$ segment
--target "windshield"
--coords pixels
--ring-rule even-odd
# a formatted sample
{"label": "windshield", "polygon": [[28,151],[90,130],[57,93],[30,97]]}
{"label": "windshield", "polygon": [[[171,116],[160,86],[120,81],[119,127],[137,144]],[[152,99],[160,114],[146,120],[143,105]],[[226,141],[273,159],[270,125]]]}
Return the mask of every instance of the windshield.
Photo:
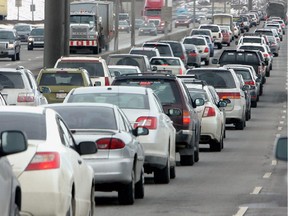
{"label": "windshield", "polygon": [[14,33],[11,31],[0,31],[0,39],[10,39],[14,40],[15,38]]}
{"label": "windshield", "polygon": [[31,31],[30,26],[24,25],[22,26],[15,26],[14,29],[16,29],[18,31],[30,31],[30,29]]}
{"label": "windshield", "polygon": [[161,9],[147,9],[144,11],[144,15],[147,16],[161,16]]}
{"label": "windshield", "polygon": [[35,36],[35,35],[40,36],[44,36],[44,29],[39,29],[41,28],[37,29],[34,29],[32,30],[30,35]]}
{"label": "windshield", "polygon": [[91,22],[95,23],[94,16],[92,15],[70,15],[70,23],[80,23],[89,24]]}

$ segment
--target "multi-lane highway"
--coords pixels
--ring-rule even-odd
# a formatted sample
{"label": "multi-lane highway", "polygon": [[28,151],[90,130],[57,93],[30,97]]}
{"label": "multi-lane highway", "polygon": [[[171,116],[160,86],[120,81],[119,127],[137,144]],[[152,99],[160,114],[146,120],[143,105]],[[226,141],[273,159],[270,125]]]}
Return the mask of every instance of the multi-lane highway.
{"label": "multi-lane highway", "polygon": [[[287,162],[275,161],[274,152],[274,138],[280,134],[287,135],[287,88],[288,84],[287,33],[281,45],[279,57],[274,57],[273,70],[264,87],[264,92],[260,99],[257,108],[253,108],[251,120],[247,122],[247,126],[243,131],[235,130],[227,125],[226,139],[224,141],[224,148],[222,152],[209,152],[203,144],[200,154],[200,161],[191,167],[176,166],[176,179],[172,180],[169,185],[155,185],[148,174],[145,179],[145,199],[137,200],[133,206],[120,206],[117,201],[117,193],[95,193],[96,199],[95,215],[108,216],[125,216],[129,215],[146,216],[233,216],[273,216],[282,216],[287,215]],[[23,44],[21,54],[21,61],[12,62],[8,59],[0,59],[0,67],[14,67],[22,65],[36,72],[43,64],[43,49],[37,49],[28,52],[27,47]],[[130,38],[124,33],[120,35],[121,46],[129,46]],[[153,37],[141,37],[142,40],[153,40]],[[216,56],[220,54],[221,50],[217,50]]]}

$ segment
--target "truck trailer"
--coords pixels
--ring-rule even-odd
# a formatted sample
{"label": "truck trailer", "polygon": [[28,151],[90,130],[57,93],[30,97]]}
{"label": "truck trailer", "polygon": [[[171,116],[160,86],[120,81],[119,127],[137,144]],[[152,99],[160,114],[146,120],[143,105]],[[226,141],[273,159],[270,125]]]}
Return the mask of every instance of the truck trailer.
{"label": "truck trailer", "polygon": [[0,20],[5,20],[7,16],[7,0],[0,0]]}
{"label": "truck trailer", "polygon": [[281,17],[286,23],[287,21],[287,0],[270,0],[267,5],[266,12],[268,17],[273,16]]}
{"label": "truck trailer", "polygon": [[70,3],[70,39],[69,44],[70,48],[70,52],[75,52],[81,49],[92,50],[93,54],[97,54],[102,52],[102,48],[109,49],[109,44],[112,39],[114,34],[113,25],[113,2],[91,1],[75,1]]}

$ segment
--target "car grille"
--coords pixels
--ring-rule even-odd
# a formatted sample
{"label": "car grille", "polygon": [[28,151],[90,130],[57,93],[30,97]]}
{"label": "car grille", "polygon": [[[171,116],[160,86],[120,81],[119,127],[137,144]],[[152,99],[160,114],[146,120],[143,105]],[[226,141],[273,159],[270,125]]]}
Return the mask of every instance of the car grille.
{"label": "car grille", "polygon": [[0,43],[0,49],[7,49],[8,45],[8,43]]}
{"label": "car grille", "polygon": [[87,27],[71,26],[71,30],[70,28],[71,34],[71,39],[87,39],[88,37],[88,29]]}

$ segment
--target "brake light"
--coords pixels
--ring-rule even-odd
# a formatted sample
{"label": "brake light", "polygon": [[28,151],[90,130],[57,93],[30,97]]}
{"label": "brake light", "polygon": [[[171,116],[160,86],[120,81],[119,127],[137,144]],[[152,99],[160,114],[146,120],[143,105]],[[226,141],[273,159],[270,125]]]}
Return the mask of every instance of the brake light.
{"label": "brake light", "polygon": [[110,82],[108,77],[105,77],[105,86],[110,86]]}
{"label": "brake light", "polygon": [[222,35],[221,34],[220,32],[218,36],[220,39]]}
{"label": "brake light", "polygon": [[117,138],[103,138],[96,141],[96,142],[98,149],[121,149],[125,147],[125,143],[121,140]]}
{"label": "brake light", "polygon": [[263,54],[264,58],[267,58],[269,55],[266,53]]}
{"label": "brake light", "polygon": [[245,81],[246,86],[247,85],[251,85],[252,86],[253,85],[254,87],[255,83],[252,79],[251,81]]}
{"label": "brake light", "polygon": [[194,57],[198,56],[196,55],[198,54],[194,51],[190,52],[189,51],[189,56]]}
{"label": "brake light", "polygon": [[134,123],[134,128],[139,127],[137,126],[142,126],[147,128],[150,129],[157,129],[157,119],[156,117],[146,116],[140,116],[142,117],[138,117],[135,124]]}
{"label": "brake light", "polygon": [[33,158],[29,164],[26,168],[25,171],[42,170],[54,169],[58,169],[60,166],[60,156],[58,152],[39,152],[35,154]]}
{"label": "brake light", "polygon": [[218,92],[219,97],[222,99],[227,99],[225,98],[232,99],[240,99],[241,95],[240,96],[240,92]]}
{"label": "brake light", "polygon": [[183,55],[181,55],[180,59],[183,60],[185,60],[185,56]]}
{"label": "brake light", "polygon": [[183,113],[183,124],[185,125],[189,125],[191,121],[190,112],[186,110],[184,110]]}
{"label": "brake light", "polygon": [[208,53],[209,52],[209,48],[207,47],[205,47],[204,52],[204,53]]}
{"label": "brake light", "polygon": [[21,103],[22,102],[34,102],[35,98],[34,99],[34,95],[33,93],[29,93],[21,92],[23,93],[19,93],[17,98],[17,102]]}
{"label": "brake light", "polygon": [[209,117],[217,115],[216,114],[215,109],[212,107],[205,107],[203,114],[203,117]]}
{"label": "brake light", "polygon": [[183,73],[183,71],[181,67],[179,70],[179,74],[182,75]]}

